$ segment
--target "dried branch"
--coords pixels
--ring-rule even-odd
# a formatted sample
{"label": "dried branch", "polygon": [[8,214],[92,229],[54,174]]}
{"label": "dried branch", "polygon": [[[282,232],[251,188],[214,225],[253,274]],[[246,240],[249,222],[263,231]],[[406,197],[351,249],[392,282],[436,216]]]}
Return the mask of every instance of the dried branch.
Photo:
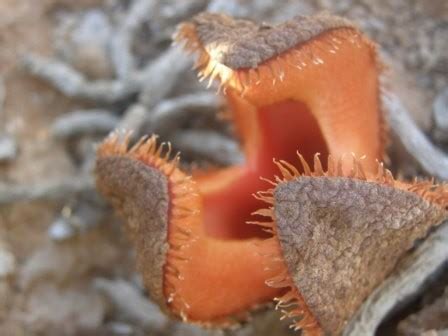
{"label": "dried branch", "polygon": [[69,97],[85,99],[106,103],[114,103],[126,99],[139,92],[144,88],[146,92],[153,92],[151,97],[163,96],[164,92],[169,91],[182,71],[187,68],[190,63],[190,59],[182,55],[180,50],[176,48],[170,48],[149,64],[140,71],[133,73],[127,78],[123,80],[106,80],[88,81],[84,75],[66,63],[30,54],[25,55],[22,60],[25,69],[34,75],[48,82]]}
{"label": "dried branch", "polygon": [[175,6],[166,7],[159,11],[158,15],[159,25],[160,23],[173,26],[172,25],[173,22],[178,22],[199,12],[205,9],[209,1],[210,0],[193,0],[195,1],[188,0],[190,1],[177,2]]}
{"label": "dried branch", "polygon": [[344,333],[345,336],[364,336],[375,335],[375,330],[388,314],[399,304],[403,304],[416,296],[424,290],[425,282],[441,268],[448,261],[448,221],[433,233],[404,260],[399,265],[396,271],[373,292],[366,301],[347,327]]}
{"label": "dried branch", "polygon": [[446,89],[439,93],[435,99],[433,105],[433,109],[434,121],[436,128],[437,128],[446,133],[448,133],[448,87]]}
{"label": "dried branch", "polygon": [[232,165],[242,163],[244,159],[243,155],[239,149],[239,145],[232,139],[212,131],[190,130],[185,130],[187,131],[176,132],[173,136],[171,140],[174,145],[182,151],[188,152],[207,159],[215,163],[223,165]]}
{"label": "dried branch", "polygon": [[151,131],[161,134],[165,134],[177,128],[177,126],[187,118],[191,117],[190,113],[216,112],[223,104],[215,94],[208,92],[201,92],[199,93],[189,94],[162,101],[153,109],[151,113],[146,116],[145,123]]}
{"label": "dried branch", "polygon": [[130,78],[126,81],[114,80],[108,81],[104,80],[92,81],[88,81],[83,74],[76,70],[68,64],[52,59],[45,58],[27,53],[23,58],[23,64],[26,70],[32,74],[48,82],[69,97],[93,100],[108,103],[113,103],[127,98],[139,91],[140,87],[137,78]]}
{"label": "dried branch", "polygon": [[85,191],[94,191],[94,182],[92,176],[76,176],[57,181],[52,180],[50,181],[40,182],[33,185],[12,185],[0,184],[0,206],[10,204],[16,202],[23,202],[39,200],[62,200]]}
{"label": "dried branch", "polygon": [[125,112],[121,122],[117,127],[121,129],[134,130],[137,134],[144,123],[147,110],[150,109],[169,94],[176,84],[181,73],[185,71],[191,64],[191,59],[185,56],[179,48],[171,48],[152,62],[150,68],[146,71],[148,72],[146,84],[139,96],[138,103],[130,106]]}
{"label": "dried branch", "polygon": [[145,119],[148,112],[147,108],[143,104],[137,103],[129,106],[126,110],[124,114],[117,127],[117,129],[122,130],[132,130],[134,134],[139,134]]}
{"label": "dried branch", "polygon": [[382,97],[382,101],[387,111],[387,115],[390,126],[400,139],[406,149],[422,167],[428,174],[444,180],[448,180],[448,156],[433,145],[417,126],[399,99],[399,98],[392,94],[383,92]]}
{"label": "dried branch", "polygon": [[192,59],[186,56],[184,52],[179,48],[173,47],[164,52],[151,63],[151,71],[147,70],[149,74],[146,78],[145,84],[142,88],[142,92],[139,97],[139,102],[148,107],[153,107],[162,99],[167,96],[179,80],[180,74],[188,69],[192,63]]}
{"label": "dried branch", "polygon": [[132,52],[132,42],[137,30],[144,21],[148,20],[150,14],[157,4],[157,1],[151,0],[134,0],[128,12],[111,42],[110,50],[111,52],[111,58],[114,65],[116,74],[118,78],[123,79],[128,78],[130,74],[136,70],[136,62]]}
{"label": "dried branch", "polygon": [[58,138],[67,138],[84,134],[103,133],[109,132],[115,128],[119,122],[119,118],[114,116],[109,110],[92,109],[90,110],[78,110],[63,115],[55,120],[51,127],[51,133]]}
{"label": "dried branch", "polygon": [[160,312],[160,310],[146,298],[143,295],[136,287],[123,280],[110,280],[102,278],[98,278],[94,280],[94,286],[108,297],[119,311],[121,313],[128,319],[144,327],[149,328],[152,330],[163,330],[169,322],[168,317]]}
{"label": "dried branch", "polygon": [[439,93],[435,99],[433,104],[433,108],[434,126],[435,126],[434,133],[434,138],[440,141],[444,142],[448,142],[448,88],[446,88],[441,92]]}
{"label": "dried branch", "polygon": [[[132,106],[126,110],[122,123],[118,124],[118,128],[139,129],[141,124],[144,120],[143,116],[146,112],[141,107],[151,108],[168,95],[177,82],[180,74],[190,66],[192,60],[177,48],[171,48],[161,54],[153,61],[139,71],[133,71],[134,63],[130,48],[132,36],[139,25],[145,18],[145,14],[153,8],[156,2],[149,0],[136,0],[130,10],[121,29],[112,45],[113,57],[119,79],[113,80],[106,80],[88,81],[84,75],[69,65],[59,61],[28,54],[23,57],[23,65],[29,72],[51,84],[67,96],[77,98],[92,100],[105,103],[114,103],[128,98],[142,91],[139,96],[139,106]],[[209,8],[219,8],[224,6],[229,13],[237,11],[240,6],[237,1],[230,1],[214,0],[209,4]]]}
{"label": "dried branch", "polygon": [[234,0],[229,1],[223,0],[215,0],[210,2],[209,6],[207,7],[207,11],[211,12],[222,13],[237,17],[247,15],[247,13],[244,7],[238,1]]}

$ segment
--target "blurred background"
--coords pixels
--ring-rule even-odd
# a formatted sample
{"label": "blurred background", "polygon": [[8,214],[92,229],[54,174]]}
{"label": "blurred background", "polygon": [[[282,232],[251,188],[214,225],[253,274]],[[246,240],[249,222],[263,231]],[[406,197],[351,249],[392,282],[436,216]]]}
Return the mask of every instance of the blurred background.
{"label": "blurred background", "polygon": [[[378,44],[386,67],[387,87],[397,95],[418,126],[439,149],[446,150],[448,142],[448,0],[282,0],[166,0],[0,0],[0,335],[286,335],[291,334],[274,313],[261,312],[249,323],[236,331],[206,331],[169,320],[147,298],[134,268],[133,253],[120,227],[120,221],[95,191],[91,173],[95,157],[95,145],[114,128],[134,130],[135,136],[156,133],[173,144],[174,149],[182,151],[183,163],[201,166],[225,166],[243,160],[231,127],[225,119],[225,107],[213,86],[207,90],[206,83],[199,83],[193,70],[191,57],[171,47],[171,38],[177,24],[203,10],[215,11],[272,23],[280,22],[299,14],[305,15],[324,10],[350,18]],[[443,294],[448,282],[447,267],[427,289],[386,322],[380,334],[419,335],[434,329],[448,329],[448,291]],[[426,175],[415,158],[393,136],[389,153],[392,171],[404,178]]]}

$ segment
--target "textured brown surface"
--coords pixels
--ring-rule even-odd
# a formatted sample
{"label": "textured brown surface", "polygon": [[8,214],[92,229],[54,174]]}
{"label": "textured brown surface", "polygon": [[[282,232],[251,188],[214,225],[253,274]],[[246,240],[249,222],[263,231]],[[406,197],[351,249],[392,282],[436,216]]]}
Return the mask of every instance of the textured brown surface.
{"label": "textured brown surface", "polygon": [[403,253],[411,247],[416,239],[423,237],[431,226],[439,223],[447,214],[442,208],[432,205],[415,194],[380,184],[342,177],[300,177],[299,179],[279,184],[275,191],[275,206],[274,213],[278,228],[279,239],[290,274],[309,307],[318,319],[326,333],[336,335],[342,331],[346,323],[366,297],[392,270]]}
{"label": "textured brown surface", "polygon": [[104,196],[113,203],[116,208],[120,210],[127,223],[126,227],[137,252],[137,267],[143,276],[144,282],[149,294],[162,308],[166,308],[166,302],[163,291],[163,269],[165,262],[165,257],[169,247],[167,242],[169,201],[168,184],[166,178],[160,171],[150,167],[139,161],[126,157],[113,156],[98,159],[96,167],[97,186]]}
{"label": "textured brown surface", "polygon": [[345,27],[354,27],[351,22],[343,18],[326,14],[320,14],[312,16],[297,16],[281,24],[274,26],[264,24],[260,25],[249,20],[237,20],[223,14],[207,13],[201,13],[192,19],[188,24],[192,24],[201,43],[214,60],[233,69],[248,68],[254,68],[264,61],[273,57],[299,44],[309,40],[328,30]]}
{"label": "textured brown surface", "polygon": [[[132,1],[5,0],[0,3],[0,40],[0,72],[4,76],[6,89],[6,102],[1,123],[18,138],[20,153],[17,161],[1,169],[3,182],[17,183],[31,191],[35,182],[75,177],[77,166],[70,157],[74,151],[59,140],[46,137],[48,130],[55,118],[73,110],[85,107],[98,107],[67,98],[50,87],[25,74],[19,65],[23,52],[30,51],[49,56],[53,55],[53,36],[62,33],[57,23],[71,24],[89,10],[87,3],[94,3],[93,10],[105,13],[113,5],[118,14],[111,14],[116,28],[120,26]],[[66,320],[57,320],[50,331],[45,318],[35,319],[42,309],[52,310],[47,302],[24,312],[24,301],[37,296],[44,283],[53,282],[70,269],[70,274],[63,282],[75,285],[87,280],[89,286],[97,276],[125,280],[134,279],[133,262],[110,256],[128,256],[128,247],[112,211],[93,233],[84,233],[75,239],[75,244],[60,244],[64,250],[61,257],[60,249],[54,249],[53,257],[64,260],[67,254],[77,261],[48,269],[48,275],[39,280],[39,285],[27,290],[21,289],[18,284],[22,281],[23,267],[35,262],[34,255],[47,248],[49,241],[47,231],[53,220],[58,217],[66,199],[55,202],[30,202],[15,204],[0,210],[0,240],[4,241],[18,262],[16,274],[8,280],[0,279],[0,335],[66,335],[63,331],[67,324],[75,325],[77,335],[118,335],[111,330],[116,321],[132,330],[132,335],[187,335],[186,331],[174,331],[170,328],[160,331],[141,332],[141,324],[122,314],[116,306],[107,306],[107,316],[100,325],[86,332],[80,329],[73,316]],[[252,1],[236,1],[243,9],[240,13],[258,21],[279,22],[299,13],[308,14],[326,9],[355,21],[395,60],[395,64],[404,67],[395,79],[403,85],[403,74],[407,74],[414,85],[400,97],[412,113],[427,121],[425,130],[431,135],[431,108],[434,95],[448,85],[448,38],[448,0],[417,0],[411,4],[407,0],[387,1],[344,0],[338,1],[306,0],[285,0],[280,2],[257,0]],[[144,58],[139,51],[136,56],[145,64],[150,62],[168,47],[169,42],[163,42],[172,31],[172,26],[180,20],[171,16],[187,4],[209,2],[201,0],[183,1],[170,0],[157,3],[166,11],[154,10],[152,16],[147,16],[143,28],[155,27],[151,34],[145,33],[135,40],[135,48],[147,50]],[[256,331],[235,331],[239,335],[279,335],[278,331],[264,325],[276,325],[271,317],[268,323],[263,315],[245,326],[251,330],[258,325]],[[184,93],[196,93],[199,87],[193,73],[187,71],[177,78],[179,88],[173,94],[174,99]],[[420,173],[413,160],[396,159],[392,154],[394,168],[406,169],[406,177]],[[114,115],[120,115],[134,100],[112,107]],[[199,121],[196,113],[188,125],[209,125]],[[206,331],[191,330],[188,335],[209,335]],[[170,125],[174,135],[185,124]],[[94,315],[94,307],[82,311],[82,315]],[[82,144],[91,144],[90,136],[82,136]],[[228,8],[235,8],[232,0],[223,0]],[[178,328],[186,328],[184,323],[177,323]],[[187,19],[190,14],[182,14],[182,20]],[[146,311],[136,304],[135,309]],[[195,161],[202,157],[190,156]],[[171,134],[167,140],[173,141]],[[88,276],[80,276],[80,271]],[[80,296],[88,295],[80,291]]]}

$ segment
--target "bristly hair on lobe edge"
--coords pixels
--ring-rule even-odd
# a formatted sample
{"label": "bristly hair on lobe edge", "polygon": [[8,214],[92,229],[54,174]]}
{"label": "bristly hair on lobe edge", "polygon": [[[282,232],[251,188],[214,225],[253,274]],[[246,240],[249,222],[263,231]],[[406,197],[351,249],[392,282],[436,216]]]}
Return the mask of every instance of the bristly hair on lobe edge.
{"label": "bristly hair on lobe edge", "polygon": [[[170,143],[157,145],[157,136],[143,137],[133,146],[129,148],[130,132],[114,132],[96,149],[99,160],[110,157],[119,157],[137,161],[157,170],[165,176],[168,185],[169,201],[166,228],[166,237],[169,247],[165,249],[166,255],[152,256],[161,260],[163,279],[163,292],[154,298],[168,314],[178,313],[185,321],[188,305],[176,293],[173,281],[183,281],[179,267],[190,261],[187,251],[190,244],[196,240],[191,228],[197,221],[199,210],[199,195],[192,177],[185,174],[178,168],[179,160],[179,153],[170,160],[171,150]],[[138,270],[143,274],[144,280],[150,288],[154,280],[152,276],[145,276],[145,265],[137,263]],[[131,227],[127,226],[131,238],[137,234],[150,234],[150,232],[141,232],[146,229],[142,227]]]}
{"label": "bristly hair on lobe edge", "polygon": [[384,168],[383,163],[378,163],[376,175],[367,175],[362,166],[362,158],[358,159],[353,154],[353,163],[350,171],[344,171],[342,162],[343,158],[336,160],[329,154],[328,159],[327,172],[322,168],[322,164],[318,153],[314,157],[314,170],[312,170],[301,154],[297,152],[303,172],[299,172],[295,166],[283,160],[273,160],[279,169],[281,176],[275,176],[274,181],[261,178],[273,186],[269,190],[257,192],[254,197],[268,204],[268,206],[253,213],[267,218],[267,221],[252,221],[247,223],[260,226],[273,236],[264,241],[263,244],[269,244],[271,249],[278,252],[274,255],[267,256],[266,268],[278,270],[278,275],[266,282],[268,286],[286,289],[285,294],[275,299],[277,303],[276,308],[282,311],[282,319],[292,319],[291,329],[302,330],[303,334],[308,336],[323,335],[323,331],[320,326],[318,321],[309,308],[289,273],[285,260],[281,257],[283,253],[279,240],[274,210],[274,190],[280,184],[295,180],[303,176],[312,177],[343,177],[380,184],[410,192],[416,194],[425,200],[446,209],[448,208],[448,188],[446,184],[434,185],[432,181],[417,181],[407,184],[395,180],[389,170]]}

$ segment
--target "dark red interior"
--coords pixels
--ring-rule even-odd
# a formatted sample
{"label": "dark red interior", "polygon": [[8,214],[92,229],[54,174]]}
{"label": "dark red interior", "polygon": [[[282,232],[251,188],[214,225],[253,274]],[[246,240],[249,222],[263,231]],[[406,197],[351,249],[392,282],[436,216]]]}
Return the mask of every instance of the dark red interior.
{"label": "dark red interior", "polygon": [[260,142],[256,148],[251,148],[248,152],[249,157],[246,157],[246,163],[242,168],[241,174],[222,189],[204,196],[204,223],[206,232],[212,236],[229,239],[240,239],[263,235],[260,227],[245,224],[249,221],[257,220],[251,213],[267,205],[256,199],[251,195],[259,191],[267,189],[268,184],[259,177],[271,179],[280,172],[273,162],[273,158],[284,160],[296,166],[298,162],[297,153],[298,150],[311,165],[315,153],[320,153],[323,157],[327,157],[329,151],[316,119],[304,103],[293,101],[284,101],[260,108],[256,113],[257,129],[259,134]]}

